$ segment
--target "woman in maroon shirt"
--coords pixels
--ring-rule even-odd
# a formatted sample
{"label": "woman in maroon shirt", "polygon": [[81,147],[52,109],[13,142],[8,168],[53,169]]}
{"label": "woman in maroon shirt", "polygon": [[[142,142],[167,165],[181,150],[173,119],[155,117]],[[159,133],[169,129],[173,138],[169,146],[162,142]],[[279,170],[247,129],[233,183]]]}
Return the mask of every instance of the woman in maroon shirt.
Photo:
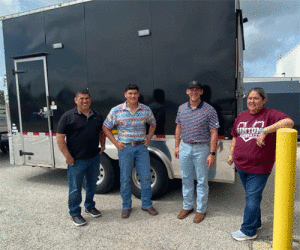
{"label": "woman in maroon shirt", "polygon": [[261,88],[254,88],[249,91],[247,98],[247,104],[248,110],[240,113],[235,121],[232,132],[232,141],[227,162],[232,165],[233,161],[239,175],[246,194],[246,203],[244,211],[243,223],[238,231],[232,233],[232,237],[236,240],[240,241],[257,238],[256,232],[261,226],[261,213],[260,206],[262,198],[262,194],[271,171],[275,162],[276,131],[280,128],[291,128],[295,125],[290,117],[279,111],[264,107],[267,97],[265,91]]}

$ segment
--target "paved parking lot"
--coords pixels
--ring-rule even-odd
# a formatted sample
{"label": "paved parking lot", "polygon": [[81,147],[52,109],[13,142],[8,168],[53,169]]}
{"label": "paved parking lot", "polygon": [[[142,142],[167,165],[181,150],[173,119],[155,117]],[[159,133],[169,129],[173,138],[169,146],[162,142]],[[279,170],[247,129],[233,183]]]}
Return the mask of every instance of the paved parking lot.
{"label": "paved parking lot", "polygon": [[[272,237],[273,208],[274,196],[274,172],[270,177],[265,191],[262,205],[263,227],[259,232],[257,240],[245,242],[236,242],[231,237],[231,232],[239,229],[241,223],[244,204],[244,193],[240,182],[237,177],[235,185],[218,183],[210,183],[209,204],[207,218],[201,223],[196,225],[192,222],[193,214],[184,220],[175,219],[182,206],[181,187],[180,181],[175,181],[167,194],[159,200],[154,201],[154,206],[159,211],[159,215],[152,217],[140,209],[141,201],[133,197],[133,211],[129,219],[120,219],[121,207],[121,199],[118,188],[106,195],[96,195],[97,208],[101,210],[103,216],[95,219],[83,213],[88,222],[87,226],[77,228],[71,222],[68,215],[67,198],[68,188],[66,174],[66,170],[56,169],[35,168],[27,166],[15,166],[9,165],[8,156],[0,152],[0,249],[117,249],[217,249],[236,250],[251,249],[269,249],[264,247],[271,245]],[[295,249],[299,249],[300,231],[300,169],[298,160],[297,169],[293,240]]]}

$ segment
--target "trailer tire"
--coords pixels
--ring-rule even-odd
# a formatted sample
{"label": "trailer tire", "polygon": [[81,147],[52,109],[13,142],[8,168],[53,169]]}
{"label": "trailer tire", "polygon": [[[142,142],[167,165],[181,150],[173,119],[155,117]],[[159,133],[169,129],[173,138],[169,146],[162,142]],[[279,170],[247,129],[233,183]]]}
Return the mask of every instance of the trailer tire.
{"label": "trailer tire", "polygon": [[4,140],[1,138],[2,136],[0,133],[0,148],[1,150],[5,155],[8,151],[9,147],[8,146],[8,142]]}
{"label": "trailer tire", "polygon": [[114,187],[115,181],[115,177],[114,168],[111,161],[107,155],[103,154],[100,157],[100,162],[98,179],[96,185],[96,193],[100,194],[104,194],[108,192]]}
{"label": "trailer tire", "polygon": [[1,150],[4,154],[8,153],[8,149],[7,145],[3,144],[1,144]]}
{"label": "trailer tire", "polygon": [[[152,199],[156,199],[159,198],[164,195],[167,190],[169,178],[168,179],[168,174],[166,168],[162,162],[158,159],[155,157],[150,156],[150,163],[151,181]],[[138,198],[141,198],[141,193],[140,180],[136,170],[136,168],[134,168],[132,174],[132,194]]]}

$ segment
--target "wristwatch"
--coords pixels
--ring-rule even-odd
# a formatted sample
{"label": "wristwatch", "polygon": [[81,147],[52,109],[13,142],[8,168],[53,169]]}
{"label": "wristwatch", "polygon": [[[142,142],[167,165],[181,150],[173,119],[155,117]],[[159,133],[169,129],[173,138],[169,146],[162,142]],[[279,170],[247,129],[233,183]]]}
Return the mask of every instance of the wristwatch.
{"label": "wristwatch", "polygon": [[211,155],[215,156],[216,154],[216,152],[210,152],[210,156]]}

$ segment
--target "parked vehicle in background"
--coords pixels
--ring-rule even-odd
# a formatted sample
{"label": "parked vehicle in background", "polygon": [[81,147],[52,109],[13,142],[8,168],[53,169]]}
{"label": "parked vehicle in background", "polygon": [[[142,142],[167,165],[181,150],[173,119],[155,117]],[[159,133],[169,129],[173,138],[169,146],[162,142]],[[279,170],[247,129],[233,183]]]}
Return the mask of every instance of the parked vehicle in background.
{"label": "parked vehicle in background", "polygon": [[[58,147],[55,139],[58,120],[65,111],[74,107],[74,95],[79,89],[88,88],[93,97],[93,107],[105,117],[111,108],[124,101],[124,86],[130,82],[139,85],[141,97],[140,101],[155,109],[162,108],[164,112],[157,114],[161,128],[156,129],[164,134],[156,134],[149,147],[151,163],[153,199],[165,193],[170,179],[181,178],[179,161],[173,157],[174,145],[175,120],[178,107],[189,99],[184,95],[188,82],[196,79],[203,84],[204,92],[202,99],[217,109],[221,127],[219,131],[220,151],[217,155],[217,166],[211,168],[209,176],[211,181],[234,182],[234,170],[227,165],[227,158],[230,142],[230,133],[237,113],[242,110],[243,84],[243,56],[244,44],[242,11],[238,0],[209,1],[205,0],[191,1],[104,1],[80,0],[9,16],[2,17],[9,102],[9,112],[10,158],[11,164],[66,168],[65,160]],[[100,194],[111,190],[118,178],[117,149],[108,141],[105,152],[101,158],[100,171],[97,189]],[[132,175],[132,191],[138,198],[140,194],[140,182],[135,168]]]}
{"label": "parked vehicle in background", "polygon": [[7,128],[7,124],[6,113],[5,104],[4,91],[0,90],[0,147],[3,153],[7,153],[8,149],[8,145]]}

